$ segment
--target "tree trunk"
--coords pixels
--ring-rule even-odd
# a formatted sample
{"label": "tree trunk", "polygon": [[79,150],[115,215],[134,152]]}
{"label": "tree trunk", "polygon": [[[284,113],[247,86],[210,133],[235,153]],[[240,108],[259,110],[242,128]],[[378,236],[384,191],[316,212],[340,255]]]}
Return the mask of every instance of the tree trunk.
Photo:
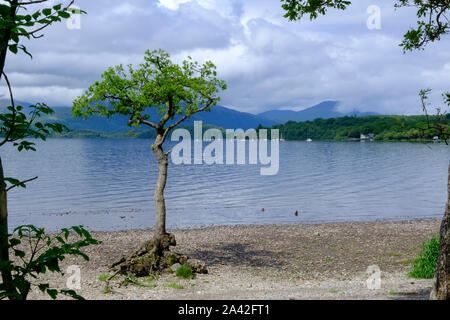
{"label": "tree trunk", "polygon": [[[0,159],[0,262],[9,261],[9,254],[8,231],[8,223],[7,202],[7,198],[6,185],[4,181],[4,176],[1,158]],[[6,290],[8,293],[15,294],[17,293],[13,287],[8,285],[12,283],[12,276],[10,271],[2,271],[2,278],[3,284],[7,286]]]}
{"label": "tree trunk", "polygon": [[[7,199],[6,185],[4,181],[4,175],[1,158],[0,159],[0,262],[9,261],[8,224]],[[1,29],[0,42],[0,80],[2,79],[8,48],[9,41],[11,37],[11,26],[5,29]],[[6,292],[13,295],[9,299],[14,299],[18,296],[13,296],[18,294],[15,288],[11,285],[12,281],[12,275],[10,271],[3,271],[1,274],[3,284],[6,285]],[[8,18],[12,21],[14,21],[16,16],[17,2],[16,0],[11,2],[11,6]]]}
{"label": "tree trunk", "polygon": [[438,257],[437,261],[437,265],[433,287],[430,298],[434,300],[450,300],[450,227],[450,166],[449,164],[448,187],[448,199],[444,216],[441,224],[440,231],[440,245]]}
{"label": "tree trunk", "polygon": [[166,232],[166,210],[164,194],[167,179],[168,159],[168,155],[164,153],[162,143],[163,145],[163,135],[159,133],[153,145],[152,144],[152,149],[156,157],[158,164],[158,176],[154,191],[154,199],[156,215],[155,220],[155,231],[153,240],[156,245],[157,242],[161,246],[158,251],[168,250],[170,245],[174,245],[176,244],[174,236]]}
{"label": "tree trunk", "polygon": [[156,156],[158,163],[158,178],[155,186],[154,193],[154,199],[156,212],[155,229],[155,233],[159,235],[163,235],[167,233],[166,230],[165,219],[166,221],[166,211],[164,195],[164,191],[167,179],[168,160],[162,149],[162,146],[158,145],[154,146],[153,150]]}
{"label": "tree trunk", "polygon": [[156,210],[155,230],[153,239],[147,241],[136,251],[130,255],[124,256],[118,261],[110,266],[116,273],[127,274],[131,273],[139,277],[147,276],[169,270],[169,268],[175,264],[188,265],[191,269],[193,273],[207,273],[206,264],[198,260],[189,258],[170,250],[170,246],[176,246],[175,236],[167,232],[166,227],[166,211],[164,195],[164,191],[167,179],[168,159],[168,154],[163,152],[164,131],[160,130],[158,133],[152,148],[158,162],[158,169],[159,173],[154,192],[155,212]]}
{"label": "tree trunk", "polygon": [[[7,27],[9,28],[2,28],[0,34],[0,79],[2,78],[2,74],[4,70],[5,62],[8,50],[8,45],[11,38],[11,26]],[[11,5],[9,12],[9,17],[7,17],[9,20],[14,21],[16,17],[16,14],[18,2],[17,0],[13,0],[15,1],[11,1],[10,5]]]}

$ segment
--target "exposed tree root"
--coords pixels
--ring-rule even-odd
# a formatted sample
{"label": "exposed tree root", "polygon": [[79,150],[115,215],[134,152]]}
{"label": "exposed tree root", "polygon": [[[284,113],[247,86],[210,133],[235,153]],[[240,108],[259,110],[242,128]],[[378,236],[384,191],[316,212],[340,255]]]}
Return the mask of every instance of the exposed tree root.
{"label": "exposed tree root", "polygon": [[133,274],[138,277],[149,276],[155,274],[160,274],[168,271],[173,265],[177,263],[181,265],[188,265],[191,269],[193,273],[207,273],[206,265],[202,262],[196,259],[190,259],[187,257],[170,250],[170,247],[176,245],[176,241],[173,234],[166,234],[164,235],[155,236],[152,240],[146,242],[135,252],[130,255],[122,257],[118,262],[114,263],[111,267],[115,272],[115,274]]}

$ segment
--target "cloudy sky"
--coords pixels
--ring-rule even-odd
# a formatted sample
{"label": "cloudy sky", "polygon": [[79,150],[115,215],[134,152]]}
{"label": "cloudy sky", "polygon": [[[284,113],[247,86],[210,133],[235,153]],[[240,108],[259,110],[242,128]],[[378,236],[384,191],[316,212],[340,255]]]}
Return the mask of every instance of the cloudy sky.
{"label": "cloudy sky", "polygon": [[[31,102],[45,102],[52,106],[71,105],[72,100],[94,82],[107,67],[119,64],[140,63],[146,50],[162,48],[168,51],[177,62],[189,55],[200,61],[211,60],[217,65],[220,78],[225,79],[229,87],[222,95],[222,105],[241,111],[256,113],[272,109],[302,109],[326,100],[339,100],[341,110],[375,111],[382,113],[421,114],[417,93],[424,88],[434,88],[434,100],[439,103],[439,94],[450,87],[450,35],[438,43],[429,45],[425,51],[403,54],[399,44],[405,31],[416,22],[414,9],[393,9],[393,1],[371,0],[357,0],[344,12],[331,12],[315,21],[290,22],[284,18],[280,0],[77,0],[76,4],[89,14],[81,16],[80,29],[73,28],[77,21],[65,22],[47,29],[43,38],[24,43],[34,56],[33,61],[23,54],[7,56],[6,70],[14,87],[16,99]],[[369,29],[366,24],[370,16],[366,9],[373,4],[381,9],[381,29]],[[2,85],[0,94],[7,93]]]}

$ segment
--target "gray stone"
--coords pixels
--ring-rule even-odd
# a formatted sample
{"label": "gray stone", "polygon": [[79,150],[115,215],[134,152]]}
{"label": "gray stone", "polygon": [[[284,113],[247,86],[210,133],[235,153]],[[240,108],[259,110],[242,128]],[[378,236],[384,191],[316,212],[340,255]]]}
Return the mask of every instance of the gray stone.
{"label": "gray stone", "polygon": [[204,274],[208,273],[205,263],[197,259],[188,259],[186,264],[190,267],[193,273]]}
{"label": "gray stone", "polygon": [[174,273],[176,273],[178,269],[182,267],[183,266],[179,263],[177,263],[173,264],[170,268]]}

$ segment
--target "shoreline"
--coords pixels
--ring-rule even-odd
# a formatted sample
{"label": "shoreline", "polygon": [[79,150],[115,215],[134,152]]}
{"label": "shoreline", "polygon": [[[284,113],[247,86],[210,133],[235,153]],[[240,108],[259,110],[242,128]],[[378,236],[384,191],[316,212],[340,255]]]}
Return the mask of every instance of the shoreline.
{"label": "shoreline", "polygon": [[[441,221],[441,217],[421,217],[417,218],[400,218],[390,219],[388,218],[384,219],[366,220],[368,221],[360,220],[332,221],[301,221],[293,223],[288,222],[284,223],[267,223],[258,224],[254,223],[228,224],[195,225],[186,227],[167,227],[167,232],[190,231],[198,231],[210,229],[224,228],[245,227],[253,228],[260,227],[272,227],[276,228],[280,227],[299,226],[335,225],[344,224],[367,224],[390,223],[413,222],[418,222]],[[102,234],[109,233],[132,232],[153,232],[153,227],[146,227],[138,228],[132,227],[108,230],[104,230],[92,228],[83,224],[67,224],[60,227],[62,228],[66,227],[69,225],[82,226],[92,234],[97,233]],[[37,226],[45,229],[48,234],[55,234],[60,230],[59,228],[53,229],[48,229],[44,226]],[[10,226],[11,232],[18,226]]]}
{"label": "shoreline", "polygon": [[[197,225],[190,227],[172,227],[174,228],[167,227],[167,232],[188,231],[199,231],[207,229],[225,228],[242,227],[256,228],[259,227],[275,227],[300,226],[332,225],[347,224],[367,224],[390,223],[413,222],[418,222],[441,221],[441,218],[435,217],[422,217],[416,219],[410,218],[388,219],[380,219],[365,221],[360,220],[348,221],[303,221],[295,223],[288,223],[290,222],[275,224],[277,223],[257,224],[253,223],[245,224],[246,223],[238,224],[203,225]],[[133,228],[121,229],[105,231],[92,229],[88,232],[95,233],[111,233],[131,231],[141,232],[144,231],[152,232],[154,227],[146,227],[144,228]]]}
{"label": "shoreline", "polygon": [[[85,251],[91,259],[88,263],[72,256],[62,262],[63,271],[68,265],[80,265],[83,284],[79,293],[87,299],[373,299],[407,299],[426,298],[431,285],[432,279],[412,279],[407,276],[413,260],[417,257],[421,244],[438,232],[441,220],[437,219],[371,222],[345,222],[318,224],[274,225],[240,225],[170,230],[176,235],[177,243],[175,251],[206,262],[209,273],[190,280],[181,279],[169,274],[165,274],[143,286],[121,284],[121,276],[111,281],[107,291],[105,282],[98,279],[111,271],[107,268],[122,256],[135,250],[152,235],[151,230],[92,231],[93,237],[103,241],[102,245],[89,247]],[[368,289],[365,282],[368,278],[367,267],[376,264],[381,270],[382,287],[376,291]],[[51,275],[45,275],[46,279],[59,288],[65,288],[66,279],[59,279]],[[47,299],[41,293],[34,291],[30,294],[30,299]]]}
{"label": "shoreline", "polygon": [[[58,136],[56,135],[52,136],[48,136],[47,139],[54,139],[58,140],[62,139],[75,140],[105,140],[109,139],[118,140],[154,140],[156,137],[138,136],[130,136],[125,132],[119,132],[115,133],[103,132],[92,131],[85,135],[71,136],[72,135]],[[314,139],[310,142],[371,142],[380,143],[385,142],[389,143],[396,142],[420,143],[424,144],[437,143],[446,143],[442,140],[424,139],[394,139],[382,140],[378,139],[371,140],[356,138],[351,138],[349,139]],[[308,141],[301,139],[290,139],[282,138],[285,139],[279,142],[308,142]],[[79,134],[75,130],[74,134]]]}

